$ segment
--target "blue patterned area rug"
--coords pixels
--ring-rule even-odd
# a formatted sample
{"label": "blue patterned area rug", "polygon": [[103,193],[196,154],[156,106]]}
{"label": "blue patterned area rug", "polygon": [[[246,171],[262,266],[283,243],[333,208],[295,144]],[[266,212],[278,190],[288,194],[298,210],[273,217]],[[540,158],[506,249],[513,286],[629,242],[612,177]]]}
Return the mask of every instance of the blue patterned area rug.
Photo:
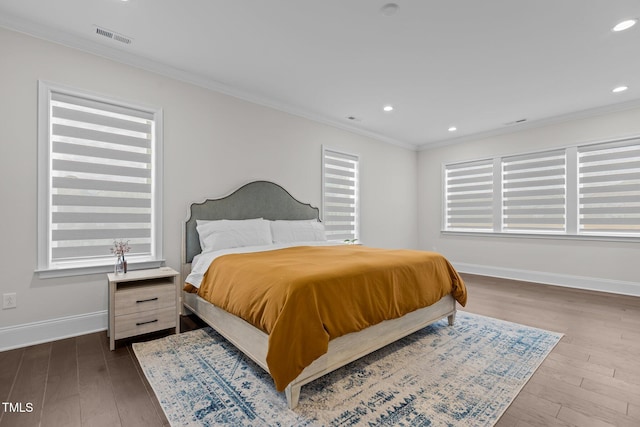
{"label": "blue patterned area rug", "polygon": [[446,318],[405,338],[302,387],[299,406],[292,410],[288,410],[284,394],[276,391],[270,376],[211,329],[207,328],[170,336],[154,341],[134,344],[133,348],[143,370],[172,426],[461,426],[493,426],[541,363],[561,338],[560,334],[459,311],[453,328],[448,326]]}

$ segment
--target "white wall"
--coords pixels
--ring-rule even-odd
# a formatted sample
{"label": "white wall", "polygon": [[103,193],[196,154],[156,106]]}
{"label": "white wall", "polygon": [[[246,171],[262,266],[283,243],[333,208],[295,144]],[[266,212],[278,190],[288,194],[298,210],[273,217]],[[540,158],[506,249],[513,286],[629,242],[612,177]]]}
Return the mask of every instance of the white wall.
{"label": "white wall", "polygon": [[271,180],[283,186],[298,200],[321,206],[321,144],[361,155],[361,240],[372,246],[417,248],[417,153],[302,118],[264,107],[86,53],[0,28],[0,56],[3,60],[0,72],[0,118],[0,198],[2,202],[0,261],[0,293],[17,292],[17,309],[0,310],[0,349],[12,346],[10,340],[19,340],[18,335],[32,337],[32,341],[53,339],[58,332],[73,334],[106,327],[107,283],[105,274],[40,280],[36,274],[37,143],[37,83],[40,79],[137,103],[161,107],[164,111],[164,254],[169,266],[179,270],[181,228],[189,203],[226,194],[253,179]]}
{"label": "white wall", "polygon": [[421,151],[418,156],[419,226],[419,236],[420,248],[428,250],[436,249],[446,255],[459,270],[475,273],[577,287],[640,295],[640,283],[638,262],[640,258],[640,243],[504,237],[487,237],[463,235],[447,235],[441,233],[442,201],[442,165],[451,162],[488,158],[588,142],[602,141],[616,138],[640,135],[640,108],[636,108],[583,119],[578,119],[491,137],[468,141],[454,145]]}

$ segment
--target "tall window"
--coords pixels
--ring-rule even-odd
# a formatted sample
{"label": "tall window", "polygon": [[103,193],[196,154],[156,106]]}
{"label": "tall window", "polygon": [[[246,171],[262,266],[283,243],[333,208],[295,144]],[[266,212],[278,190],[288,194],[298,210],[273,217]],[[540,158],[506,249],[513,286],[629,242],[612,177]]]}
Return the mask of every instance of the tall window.
{"label": "tall window", "polygon": [[462,163],[444,165],[445,196],[444,231],[452,231],[614,237],[640,237],[640,137],[621,140],[574,146],[548,151]]}
{"label": "tall window", "polygon": [[110,251],[114,240],[128,240],[131,250],[127,255],[130,264],[157,262],[161,259],[161,146],[160,135],[161,111],[131,105],[40,82],[39,89],[39,246],[38,269],[43,272],[64,271],[73,274],[102,271],[113,265],[114,259]]}
{"label": "tall window", "polygon": [[358,174],[359,162],[359,156],[333,150],[323,147],[322,152],[323,220],[328,240],[351,240],[359,238],[359,178]]}

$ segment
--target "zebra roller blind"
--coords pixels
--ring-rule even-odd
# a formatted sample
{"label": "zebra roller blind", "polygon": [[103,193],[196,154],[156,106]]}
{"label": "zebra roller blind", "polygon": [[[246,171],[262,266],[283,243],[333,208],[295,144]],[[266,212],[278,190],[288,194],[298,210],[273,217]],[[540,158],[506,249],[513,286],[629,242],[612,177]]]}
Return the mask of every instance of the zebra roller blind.
{"label": "zebra roller blind", "polygon": [[157,185],[154,181],[155,113],[52,89],[49,93],[49,122],[48,137],[49,183],[48,194],[46,268],[58,268],[68,265],[97,265],[114,262],[110,250],[115,240],[128,240],[131,250],[127,255],[133,258],[152,259],[154,255],[154,210]]}
{"label": "zebra roller blind", "polygon": [[578,151],[579,221],[579,232],[583,234],[610,235],[640,235],[640,138],[613,143],[608,143],[582,147]]}
{"label": "zebra roller blind", "polygon": [[493,164],[491,160],[465,163],[447,166],[445,170],[445,201],[446,205],[445,228],[451,230],[477,230],[489,231],[493,230],[494,215],[493,210],[494,191],[493,182]]}
{"label": "zebra roller blind", "polygon": [[358,156],[331,150],[323,147],[322,163],[323,185],[323,220],[328,240],[359,239],[359,226],[359,185],[358,174],[359,160]]}
{"label": "zebra roller blind", "polygon": [[565,150],[552,151],[504,158],[502,162],[502,198],[503,230],[507,231],[556,232],[564,232],[566,228],[566,159]]}

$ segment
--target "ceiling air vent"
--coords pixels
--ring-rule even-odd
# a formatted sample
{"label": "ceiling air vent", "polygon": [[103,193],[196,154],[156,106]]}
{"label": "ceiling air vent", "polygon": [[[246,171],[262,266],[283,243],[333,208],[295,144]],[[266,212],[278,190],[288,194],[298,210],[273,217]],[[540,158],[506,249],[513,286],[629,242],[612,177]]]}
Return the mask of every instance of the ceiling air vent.
{"label": "ceiling air vent", "polygon": [[95,29],[96,34],[125,44],[131,44],[133,40],[129,37],[123,35],[107,29],[96,26]]}
{"label": "ceiling air vent", "polygon": [[528,119],[525,118],[521,119],[505,123],[506,126],[514,125],[526,122],[527,120]]}

